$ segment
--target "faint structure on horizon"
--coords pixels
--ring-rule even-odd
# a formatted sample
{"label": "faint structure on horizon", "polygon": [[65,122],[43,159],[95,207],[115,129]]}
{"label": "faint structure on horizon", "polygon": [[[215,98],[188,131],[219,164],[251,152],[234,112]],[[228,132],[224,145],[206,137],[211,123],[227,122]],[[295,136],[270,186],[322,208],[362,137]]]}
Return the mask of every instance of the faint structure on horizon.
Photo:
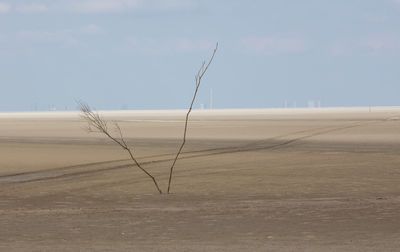
{"label": "faint structure on horizon", "polygon": [[321,102],[320,100],[316,101],[312,100],[308,100],[307,104],[308,108],[320,108],[321,106]]}

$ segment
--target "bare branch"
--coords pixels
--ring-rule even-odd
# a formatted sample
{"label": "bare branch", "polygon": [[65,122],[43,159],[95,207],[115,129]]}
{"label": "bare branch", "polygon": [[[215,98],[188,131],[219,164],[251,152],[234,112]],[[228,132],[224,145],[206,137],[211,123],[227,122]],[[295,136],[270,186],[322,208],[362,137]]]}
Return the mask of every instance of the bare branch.
{"label": "bare branch", "polygon": [[134,156],[132,150],[128,146],[124,138],[120,127],[118,123],[114,122],[114,126],[119,133],[119,140],[111,135],[108,129],[108,125],[107,121],[100,116],[97,112],[93,112],[88,104],[81,101],[77,101],[80,108],[81,113],[81,117],[88,123],[88,128],[89,132],[93,132],[93,129],[105,135],[120,146],[122,148],[127,151],[131,159],[138,168],[143,171],[146,175],[150,177],[155,185],[156,188],[161,195],[162,192],[158,185],[156,180],[147,170],[142,167]]}
{"label": "bare branch", "polygon": [[199,87],[200,87],[201,81],[204,75],[208,69],[213,60],[218,48],[218,42],[212,54],[212,55],[207,64],[204,60],[199,70],[195,76],[195,82],[196,86],[195,90],[190,106],[186,115],[182,142],[173,162],[170,168],[170,172],[168,186],[167,192],[169,195],[170,191],[171,183],[172,180],[173,170],[178,158],[181,153],[184,146],[186,142],[186,138],[188,122],[189,117],[190,113],[192,110],[194,102],[196,98]]}
{"label": "bare branch", "polygon": [[124,144],[122,145],[126,148],[128,148],[128,146],[123,136],[122,131],[118,123],[116,122],[114,122],[115,127],[117,130],[120,136],[120,141]]}

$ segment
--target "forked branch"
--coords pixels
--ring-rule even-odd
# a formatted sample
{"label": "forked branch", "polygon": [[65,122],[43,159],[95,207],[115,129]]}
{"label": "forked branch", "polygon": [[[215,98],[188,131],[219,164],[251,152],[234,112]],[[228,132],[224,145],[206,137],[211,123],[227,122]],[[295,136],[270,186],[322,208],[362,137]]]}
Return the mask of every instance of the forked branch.
{"label": "forked branch", "polygon": [[213,60],[218,48],[218,42],[212,54],[212,55],[207,64],[204,60],[199,70],[195,76],[195,89],[193,97],[189,108],[186,114],[185,123],[182,142],[178,151],[170,168],[170,171],[167,192],[169,195],[170,191],[172,178],[173,174],[173,170],[178,159],[186,142],[186,137],[188,124],[189,116],[192,110],[201,82],[202,79],[209,67]]}
{"label": "forked branch", "polygon": [[126,151],[127,151],[131,159],[138,168],[143,171],[146,175],[152,179],[156,188],[160,194],[163,194],[154,176],[151,175],[147,170],[143,168],[134,156],[132,151],[127,144],[124,138],[120,127],[118,123],[114,122],[114,127],[118,132],[119,136],[118,138],[111,135],[108,126],[108,122],[104,119],[96,112],[91,109],[89,105],[79,100],[78,103],[81,113],[82,118],[88,123],[88,132],[98,132],[103,134],[113,141]]}

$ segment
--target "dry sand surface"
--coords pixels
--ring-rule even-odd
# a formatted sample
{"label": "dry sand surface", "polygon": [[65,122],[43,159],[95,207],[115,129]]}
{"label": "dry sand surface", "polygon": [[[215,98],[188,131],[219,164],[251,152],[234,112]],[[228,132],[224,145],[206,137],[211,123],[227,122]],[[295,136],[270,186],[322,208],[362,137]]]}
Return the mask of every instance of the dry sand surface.
{"label": "dry sand surface", "polygon": [[[171,194],[159,195],[148,177],[131,164],[126,153],[101,135],[85,133],[85,124],[75,112],[17,113],[0,113],[0,251],[399,251],[400,243],[400,108],[336,108],[326,109],[278,109],[194,111],[189,127],[188,140],[184,153],[177,163]],[[169,167],[178,148],[183,128],[184,111],[125,111],[103,112],[105,117],[120,124],[126,138],[145,168],[155,175],[165,191],[167,184]]]}

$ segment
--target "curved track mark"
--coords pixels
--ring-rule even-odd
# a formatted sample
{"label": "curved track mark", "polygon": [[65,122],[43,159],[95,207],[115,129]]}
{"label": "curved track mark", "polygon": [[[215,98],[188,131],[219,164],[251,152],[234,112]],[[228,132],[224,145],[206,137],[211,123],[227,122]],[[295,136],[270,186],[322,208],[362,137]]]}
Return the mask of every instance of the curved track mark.
{"label": "curved track mark", "polygon": [[[234,153],[252,151],[273,149],[277,149],[305,139],[333,132],[367,125],[384,121],[387,120],[372,120],[374,121],[362,122],[357,122],[352,124],[339,127],[323,127],[315,129],[299,131],[279,136],[253,142],[239,147],[235,146],[209,149],[186,152],[183,152],[184,155],[178,159],[187,159]],[[121,162],[129,162],[129,159],[121,159],[119,160],[115,160],[99,162],[48,169],[39,171],[5,175],[0,176],[0,182],[30,182],[54,179],[63,179],[72,177],[104,172],[112,170],[123,169],[135,166],[134,164],[123,164],[108,166],[111,164]],[[157,159],[141,162],[141,164],[146,165],[172,161],[172,157],[169,158]],[[164,156],[171,156],[174,154],[162,154],[153,156],[141,157],[144,158],[158,158]],[[287,140],[281,139],[283,138],[301,134],[300,136]],[[265,145],[272,141],[280,142],[275,144]],[[102,166],[107,165],[103,168],[98,168],[98,166]]]}

